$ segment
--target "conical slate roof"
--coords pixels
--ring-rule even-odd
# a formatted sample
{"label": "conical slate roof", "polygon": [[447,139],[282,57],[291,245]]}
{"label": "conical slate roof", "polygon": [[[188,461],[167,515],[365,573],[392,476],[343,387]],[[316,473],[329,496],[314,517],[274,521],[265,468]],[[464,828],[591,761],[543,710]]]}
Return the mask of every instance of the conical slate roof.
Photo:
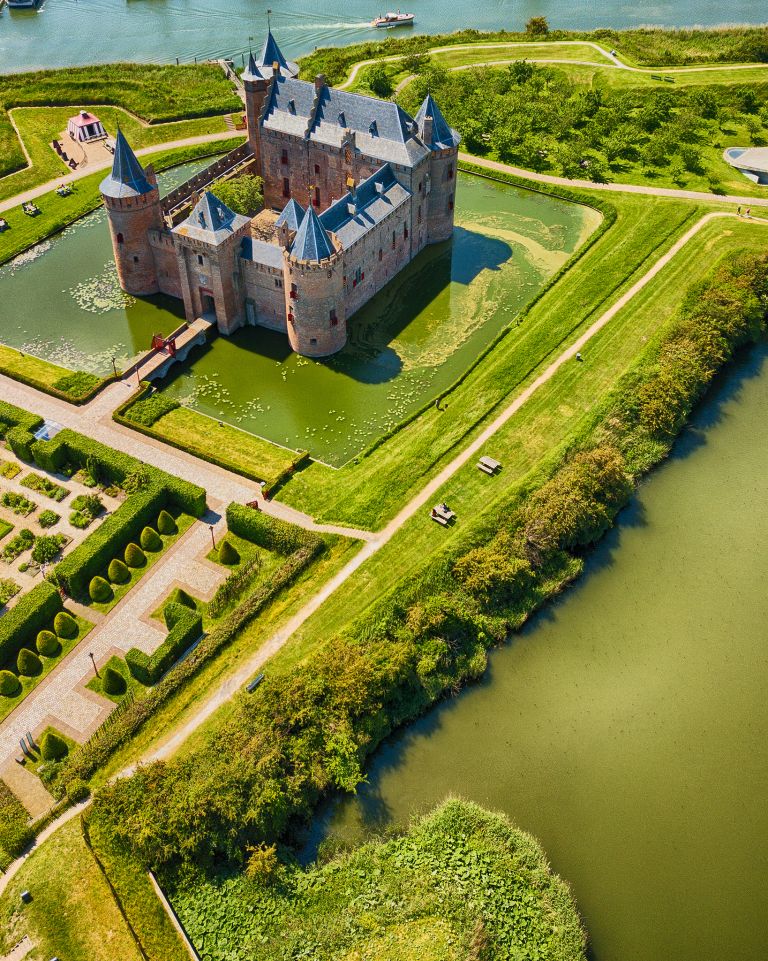
{"label": "conical slate roof", "polygon": [[291,248],[291,254],[300,260],[309,261],[318,261],[331,257],[334,253],[334,249],[328,234],[323,227],[317,215],[310,205],[305,214]]}
{"label": "conical slate roof", "polygon": [[274,62],[278,64],[281,75],[291,77],[297,77],[299,70],[297,64],[286,60],[272,34],[271,30],[269,30],[260,55],[257,59],[250,53],[248,67],[241,77],[245,80],[269,79],[272,75]]}
{"label": "conical slate roof", "polygon": [[182,235],[203,241],[208,244],[217,245],[223,242],[243,226],[250,222],[249,218],[234,212],[229,208],[210,191],[206,190],[202,195],[187,219],[177,226],[173,231]]}
{"label": "conical slate roof", "polygon": [[123,134],[118,128],[115,144],[114,160],[111,173],[101,182],[100,189],[102,194],[114,198],[123,198],[139,196],[151,192],[155,187],[149,182],[143,169]]}
{"label": "conical slate roof", "polygon": [[424,130],[424,119],[429,116],[433,120],[431,141],[427,146],[437,149],[444,149],[458,146],[460,139],[459,133],[449,126],[432,96],[428,94],[421,106],[415,118],[420,131]]}
{"label": "conical slate roof", "polygon": [[286,225],[288,229],[295,232],[298,231],[302,221],[305,215],[305,211],[297,201],[292,198],[285,207],[275,222],[275,227]]}

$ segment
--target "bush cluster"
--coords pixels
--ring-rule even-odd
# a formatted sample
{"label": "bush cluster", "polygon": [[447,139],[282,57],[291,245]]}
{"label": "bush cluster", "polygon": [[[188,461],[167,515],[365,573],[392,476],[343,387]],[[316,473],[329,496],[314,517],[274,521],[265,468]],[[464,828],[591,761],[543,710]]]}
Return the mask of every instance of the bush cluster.
{"label": "bush cluster", "polygon": [[51,583],[42,581],[20,599],[0,620],[0,664],[11,662],[23,646],[33,641],[37,634],[52,622],[63,606],[59,593]]}

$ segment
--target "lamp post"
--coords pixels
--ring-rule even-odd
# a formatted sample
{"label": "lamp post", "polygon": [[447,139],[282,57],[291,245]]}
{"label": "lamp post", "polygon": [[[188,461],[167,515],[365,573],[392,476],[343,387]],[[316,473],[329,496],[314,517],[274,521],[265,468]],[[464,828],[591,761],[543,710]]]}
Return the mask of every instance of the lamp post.
{"label": "lamp post", "polygon": [[96,663],[94,655],[92,652],[89,652],[89,657],[91,658],[95,673],[96,677],[100,677],[99,671],[97,666]]}
{"label": "lamp post", "polygon": [[115,377],[117,376],[116,361],[115,357],[112,357],[113,370]]}
{"label": "lamp post", "polygon": [[211,534],[212,546],[215,551],[216,548],[214,533],[214,527],[213,525],[209,525],[209,529]]}

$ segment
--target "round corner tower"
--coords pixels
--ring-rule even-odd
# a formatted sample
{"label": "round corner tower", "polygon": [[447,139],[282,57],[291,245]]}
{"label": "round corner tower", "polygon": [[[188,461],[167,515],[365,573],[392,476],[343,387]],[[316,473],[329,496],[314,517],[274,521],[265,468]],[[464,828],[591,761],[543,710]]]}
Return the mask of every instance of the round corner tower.
{"label": "round corner tower", "polygon": [[460,134],[449,126],[434,99],[429,94],[425,99],[415,119],[422,141],[429,150],[429,193],[427,218],[429,243],[444,241],[451,237],[454,226],[457,165]]}
{"label": "round corner tower", "polygon": [[152,229],[162,229],[163,223],[157,180],[151,168],[144,170],[122,134],[118,131],[115,148],[115,156],[112,171],[101,183],[100,189],[107,214],[120,286],[126,292],[138,297],[159,292],[157,273],[149,234]]}

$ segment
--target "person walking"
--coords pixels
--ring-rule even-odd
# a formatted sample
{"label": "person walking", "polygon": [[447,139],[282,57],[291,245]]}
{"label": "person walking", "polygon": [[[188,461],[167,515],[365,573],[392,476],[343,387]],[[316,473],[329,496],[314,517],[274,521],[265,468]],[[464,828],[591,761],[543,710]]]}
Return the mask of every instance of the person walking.
{"label": "person walking", "polygon": [[742,208],[740,204],[737,209],[737,216],[741,217],[742,213]]}
{"label": "person walking", "polygon": [[746,209],[745,216],[746,218],[750,218],[751,214],[751,207]]}

